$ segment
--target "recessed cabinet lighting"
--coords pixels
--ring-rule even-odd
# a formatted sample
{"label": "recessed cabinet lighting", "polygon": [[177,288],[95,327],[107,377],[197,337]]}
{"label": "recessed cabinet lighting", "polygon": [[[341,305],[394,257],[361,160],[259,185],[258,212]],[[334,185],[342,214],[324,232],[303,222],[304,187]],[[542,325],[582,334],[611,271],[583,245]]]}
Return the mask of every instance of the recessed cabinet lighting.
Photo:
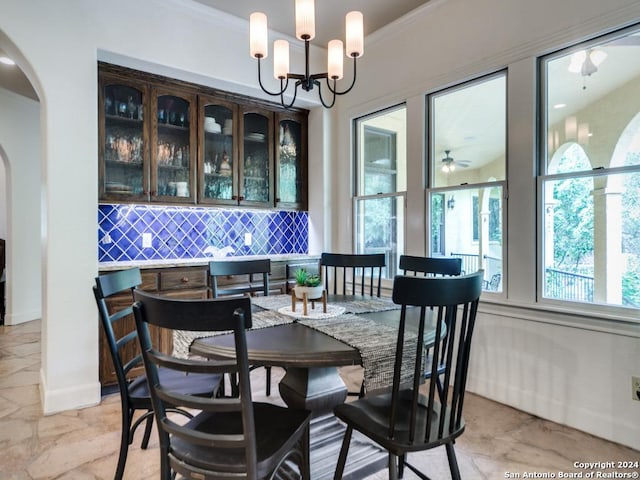
{"label": "recessed cabinet lighting", "polygon": [[556,104],[552,107],[555,109],[559,109],[567,107],[566,106],[566,104],[562,103],[558,103],[560,104]]}

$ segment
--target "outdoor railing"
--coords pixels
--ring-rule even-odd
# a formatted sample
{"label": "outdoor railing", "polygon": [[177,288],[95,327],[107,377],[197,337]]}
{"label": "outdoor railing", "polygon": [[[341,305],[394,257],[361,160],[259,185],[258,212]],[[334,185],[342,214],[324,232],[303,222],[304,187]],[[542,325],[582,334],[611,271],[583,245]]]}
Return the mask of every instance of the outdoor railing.
{"label": "outdoor railing", "polygon": [[[479,269],[478,262],[478,254],[451,253],[450,256],[456,258],[460,258],[462,261],[462,271],[466,274],[473,273]],[[482,267],[485,271],[485,276],[489,278],[494,274],[502,272],[502,260],[499,258],[487,255],[483,255],[483,263]]]}
{"label": "outdoor railing", "polygon": [[[545,269],[545,297],[560,300],[583,302],[593,302],[594,286],[594,277],[586,275],[550,268]],[[485,280],[488,284],[493,276],[502,274],[502,263],[501,259],[484,255],[483,258],[483,267],[485,271]],[[467,274],[472,273],[478,270],[478,254],[450,253],[451,257],[462,259],[462,271]],[[622,305],[638,308],[640,306],[625,296],[623,296]],[[486,286],[485,289],[493,289]]]}
{"label": "outdoor railing", "polygon": [[474,254],[454,253],[453,252],[449,255],[454,258],[459,258],[462,260],[461,269],[463,274],[470,274],[475,272],[479,269],[478,266],[478,255]]}
{"label": "outdoor railing", "polygon": [[545,296],[549,298],[564,300],[586,302],[593,302],[594,277],[550,268],[545,269]]}

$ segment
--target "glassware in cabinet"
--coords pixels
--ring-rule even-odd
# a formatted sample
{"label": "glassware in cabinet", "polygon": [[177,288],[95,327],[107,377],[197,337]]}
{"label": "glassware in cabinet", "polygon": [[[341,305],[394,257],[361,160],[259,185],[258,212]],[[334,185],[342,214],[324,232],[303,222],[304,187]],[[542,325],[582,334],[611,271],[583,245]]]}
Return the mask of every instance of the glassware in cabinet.
{"label": "glassware in cabinet", "polygon": [[195,96],[179,92],[154,90],[154,109],[152,151],[152,200],[191,203],[195,203],[195,162],[193,158],[195,150],[196,101]]}
{"label": "glassware in cabinet", "polygon": [[212,98],[201,96],[199,102],[200,121],[199,130],[199,194],[198,199],[200,203],[225,204],[238,205],[238,176],[236,136],[237,125],[237,108],[235,104]]}
{"label": "glassware in cabinet", "polygon": [[100,200],[148,200],[148,156],[146,143],[147,139],[144,118],[145,103],[148,91],[145,86],[127,82],[118,78],[112,78],[107,75],[100,75],[99,101],[100,121],[99,127],[100,147],[99,179],[100,177],[99,194]]}
{"label": "glassware in cabinet", "polygon": [[275,203],[276,207],[302,209],[306,208],[306,201],[307,193],[306,188],[307,168],[306,157],[307,159],[306,144],[307,133],[306,128],[306,116],[298,113],[279,113],[275,115],[277,120],[276,141],[276,156]]}
{"label": "glassware in cabinet", "polygon": [[267,110],[255,109],[256,110],[243,112],[242,127],[242,148],[241,155],[242,165],[240,179],[240,186],[241,194],[239,203],[244,205],[261,206],[271,206],[273,202],[273,119],[273,113]]}

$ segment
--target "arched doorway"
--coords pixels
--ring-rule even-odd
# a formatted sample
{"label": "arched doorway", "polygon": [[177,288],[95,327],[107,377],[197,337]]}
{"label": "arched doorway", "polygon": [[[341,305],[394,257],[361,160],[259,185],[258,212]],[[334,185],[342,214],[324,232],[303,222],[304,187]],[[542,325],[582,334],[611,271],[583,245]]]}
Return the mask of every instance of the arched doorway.
{"label": "arched doorway", "polygon": [[0,238],[5,239],[6,251],[6,279],[5,288],[6,308],[5,325],[13,325],[42,318],[42,263],[41,250],[42,226],[41,185],[42,157],[40,123],[41,111],[37,83],[28,62],[13,43],[0,30],[0,56],[12,59],[16,65],[1,64],[0,75],[0,158],[4,175],[0,175],[0,211]]}

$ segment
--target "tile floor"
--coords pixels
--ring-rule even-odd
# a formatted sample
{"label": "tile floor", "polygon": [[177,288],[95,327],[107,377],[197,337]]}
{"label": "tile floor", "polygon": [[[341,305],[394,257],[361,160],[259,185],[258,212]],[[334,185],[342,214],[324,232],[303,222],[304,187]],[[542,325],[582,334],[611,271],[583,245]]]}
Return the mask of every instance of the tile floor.
{"label": "tile floor", "polygon": [[[56,479],[73,480],[112,479],[117,459],[120,423],[120,406],[117,394],[106,397],[99,406],[47,416],[42,416],[38,389],[40,358],[40,321],[16,326],[0,326],[0,453],[0,480],[27,480]],[[530,415],[469,393],[466,398],[465,413],[468,428],[455,445],[463,479],[525,478],[524,472],[541,474],[576,471],[585,474],[590,471],[573,469],[574,462],[640,460],[639,452]],[[158,478],[157,436],[153,434],[149,450],[141,450],[139,444],[142,434],[140,429],[130,450],[125,473],[126,480]],[[410,456],[411,462],[421,466],[432,479],[450,479],[444,448]],[[264,392],[264,370],[253,371],[256,393]],[[343,374],[349,383],[358,384],[357,373],[347,369]],[[387,479],[387,472],[380,472],[366,480]],[[404,475],[406,479],[418,478],[410,472]],[[278,401],[277,393],[271,397]]]}

